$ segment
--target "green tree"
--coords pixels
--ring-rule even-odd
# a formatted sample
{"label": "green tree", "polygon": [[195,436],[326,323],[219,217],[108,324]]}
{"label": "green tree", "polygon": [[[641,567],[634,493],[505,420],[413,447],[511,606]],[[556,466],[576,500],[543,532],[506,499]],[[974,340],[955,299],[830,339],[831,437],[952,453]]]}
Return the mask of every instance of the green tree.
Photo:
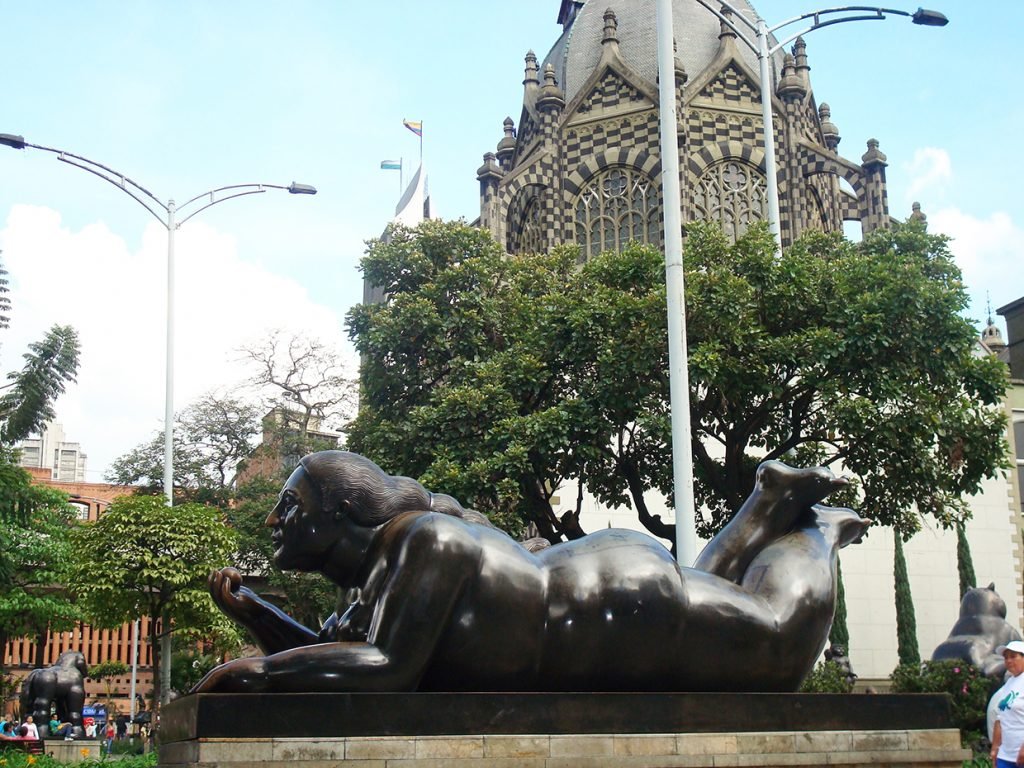
{"label": "green tree", "polygon": [[112,699],[113,697],[112,682],[113,678],[123,676],[131,671],[131,667],[119,661],[108,660],[108,661],[93,665],[89,669],[89,678],[103,683],[106,696],[106,708],[108,713],[113,711]]}
{"label": "green tree", "polygon": [[976,587],[976,578],[969,543],[966,536],[965,525],[961,522],[956,525],[957,541],[957,559],[959,583],[959,594],[961,598],[971,589]]}
{"label": "green tree", "polygon": [[894,582],[898,652],[899,664],[917,666],[921,662],[916,630],[916,620],[903,546],[902,538],[898,532],[894,532]]}
{"label": "green tree", "polygon": [[[75,381],[79,358],[79,344],[76,331],[71,326],[53,325],[40,342],[30,343],[28,352],[23,355],[25,364],[21,371],[11,372],[7,377],[9,383],[0,389],[6,391],[0,398],[0,445],[9,446],[27,437],[54,416],[53,405],[69,383]],[[0,328],[8,328],[11,305],[6,271],[0,263]]]}
{"label": "green tree", "polygon": [[348,420],[354,410],[357,390],[356,384],[340,354],[319,340],[275,331],[260,343],[240,349],[244,360],[248,361],[254,371],[247,384],[265,396],[265,410],[275,409],[284,419],[280,425],[286,433],[293,434],[301,448],[307,438],[307,432]]}
{"label": "green tree", "polygon": [[[43,666],[42,654],[48,630],[65,631],[73,628],[81,614],[62,586],[67,583],[67,566],[70,556],[69,529],[72,513],[65,494],[50,488],[33,484],[27,472],[11,463],[8,456],[0,461],[0,497],[6,510],[4,524],[0,526],[0,648],[4,647],[8,638],[30,636],[38,639],[36,665]],[[0,659],[0,675],[4,671]]]}
{"label": "green tree", "polygon": [[[230,487],[236,467],[254,451],[254,440],[260,430],[260,407],[235,396],[209,393],[192,403],[177,416],[174,434],[175,500],[213,504],[226,504],[230,496]],[[106,481],[122,485],[139,485],[145,493],[158,494],[163,493],[164,433],[160,430],[151,440],[136,447],[113,462],[106,475]]]}
{"label": "green tree", "polygon": [[835,612],[829,635],[829,642],[833,645],[841,645],[848,650],[850,646],[850,639],[847,620],[847,611],[845,595],[845,589],[842,575],[841,562],[837,559],[837,592]]}
{"label": "green tree", "polygon": [[170,630],[209,635],[225,630],[228,621],[217,611],[205,587],[209,571],[229,564],[234,550],[234,536],[217,509],[189,503],[167,508],[160,497],[135,495],[117,499],[96,522],[75,527],[72,534],[71,584],[85,613],[98,625],[112,627],[142,616],[149,616],[154,626],[150,636],[155,667],[161,671],[155,687],[159,701],[165,701],[169,690]]}
{"label": "green tree", "polygon": [[26,438],[55,416],[53,405],[69,383],[74,381],[78,365],[79,345],[76,331],[70,326],[54,325],[41,341],[30,343],[28,352],[24,353],[25,364],[21,371],[8,373],[7,391],[0,399],[0,442],[10,445]]}
{"label": "green tree", "polygon": [[[648,512],[642,497],[647,489],[671,494],[663,259],[655,250],[635,245],[578,266],[571,248],[540,255],[506,256],[487,234],[462,224],[428,222],[415,230],[393,229],[389,242],[372,242],[361,265],[365,277],[386,292],[382,304],[356,306],[348,315],[349,333],[362,356],[360,413],[350,428],[349,445],[392,471],[415,476],[430,487],[448,492],[511,525],[516,517],[534,522],[548,539],[579,535],[578,507],[557,515],[549,502],[566,478],[579,479],[603,503],[632,505],[649,531],[670,538],[673,528]],[[1005,463],[1004,417],[995,407],[1006,387],[1006,372],[995,359],[974,357],[975,331],[961,315],[967,298],[945,239],[913,225],[898,225],[854,245],[836,235],[811,234],[778,256],[768,230],[756,226],[733,245],[713,225],[691,225],[686,244],[687,318],[696,496],[710,514],[699,522],[700,534],[711,535],[729,520],[752,489],[757,463],[780,457],[797,465],[840,464],[860,482],[847,495],[867,516],[910,535],[926,514],[948,528],[968,513],[964,499]]]}

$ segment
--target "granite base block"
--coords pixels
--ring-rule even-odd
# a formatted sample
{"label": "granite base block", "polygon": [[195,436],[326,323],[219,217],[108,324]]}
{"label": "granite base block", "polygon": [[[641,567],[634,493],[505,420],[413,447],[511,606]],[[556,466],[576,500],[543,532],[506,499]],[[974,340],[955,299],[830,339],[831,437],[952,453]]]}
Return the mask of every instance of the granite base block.
{"label": "granite base block", "polygon": [[637,768],[678,768],[704,766],[911,766],[922,768],[958,768],[970,754],[960,747],[959,732],[951,726],[946,696],[865,696],[724,694],[310,694],[262,696],[201,695],[178,700],[164,708],[160,765],[166,768],[272,768],[298,765],[304,768]]}

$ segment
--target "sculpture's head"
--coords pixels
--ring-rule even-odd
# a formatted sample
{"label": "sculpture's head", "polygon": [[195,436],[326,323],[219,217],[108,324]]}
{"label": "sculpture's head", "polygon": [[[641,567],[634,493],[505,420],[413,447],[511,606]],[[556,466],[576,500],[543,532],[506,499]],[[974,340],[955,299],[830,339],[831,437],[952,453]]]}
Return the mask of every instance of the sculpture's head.
{"label": "sculpture's head", "polygon": [[986,587],[972,588],[966,591],[962,599],[960,610],[960,617],[981,616],[991,616],[1006,619],[1007,609],[1005,602],[995,590],[993,582]]}
{"label": "sculpture's head", "polygon": [[274,529],[275,563],[284,569],[319,570],[325,556],[343,534],[352,537],[358,529],[374,529],[402,513],[434,511],[488,525],[483,515],[465,510],[456,500],[443,494],[432,494],[416,481],[406,477],[389,475],[372,461],[355,453],[333,450],[309,454],[302,459],[282,490],[279,502],[265,522]]}
{"label": "sculpture's head", "polygon": [[338,517],[325,508],[320,486],[301,463],[293,472],[283,487],[277,503],[264,523],[273,529],[271,537],[274,548],[274,559],[279,568],[289,570],[317,571],[321,568],[324,556],[335,543],[340,532]]}
{"label": "sculpture's head", "polygon": [[64,651],[58,658],[57,665],[68,668],[73,668],[79,671],[83,677],[88,677],[88,668],[85,657],[80,651]]}

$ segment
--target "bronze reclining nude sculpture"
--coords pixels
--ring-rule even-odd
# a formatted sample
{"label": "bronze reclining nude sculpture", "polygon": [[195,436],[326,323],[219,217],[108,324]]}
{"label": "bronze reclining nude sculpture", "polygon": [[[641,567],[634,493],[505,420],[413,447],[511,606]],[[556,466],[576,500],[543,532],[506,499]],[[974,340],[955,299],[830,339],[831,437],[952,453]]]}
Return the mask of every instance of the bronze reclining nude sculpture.
{"label": "bronze reclining nude sculpture", "polygon": [[331,616],[319,633],[304,627],[242,585],[239,573],[230,567],[210,575],[211,593],[222,610],[249,630],[266,656],[234,660],[212,670],[196,687],[195,692],[574,691],[796,691],[824,647],[835,607],[837,550],[860,538],[870,523],[851,510],[821,506],[818,502],[846,482],[825,468],[797,469],[773,461],[759,467],[755,490],[729,525],[709,543],[692,568],[680,568],[662,544],[643,533],[610,529],[532,552],[447,496],[431,494],[412,479],[388,476],[368,459],[341,450],[306,455],[287,482],[266,523],[274,529],[275,562],[282,568],[318,572],[358,597]]}

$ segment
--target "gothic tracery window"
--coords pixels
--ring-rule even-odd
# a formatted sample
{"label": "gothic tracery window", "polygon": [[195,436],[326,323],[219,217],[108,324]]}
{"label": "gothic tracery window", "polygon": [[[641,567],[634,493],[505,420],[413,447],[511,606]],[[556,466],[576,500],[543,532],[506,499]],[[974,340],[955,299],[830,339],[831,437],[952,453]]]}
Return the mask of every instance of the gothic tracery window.
{"label": "gothic tracery window", "polygon": [[509,209],[507,240],[506,246],[509,253],[541,253],[546,249],[547,245],[542,222],[542,202],[543,188],[532,185],[528,185],[516,194]]}
{"label": "gothic tracery window", "polygon": [[709,220],[719,222],[727,236],[734,241],[744,233],[754,221],[767,219],[766,181],[764,176],[750,164],[730,159],[718,163],[709,167],[700,178],[693,193],[694,217],[699,220]]}
{"label": "gothic tracery window", "polygon": [[662,241],[661,200],[659,188],[645,175],[629,167],[612,167],[594,176],[580,193],[574,204],[575,239],[585,260],[607,250],[619,251],[631,240],[661,247]]}
{"label": "gothic tracery window", "polygon": [[539,197],[532,197],[527,203],[522,217],[519,241],[518,253],[542,253],[544,249],[544,235],[540,217],[541,209]]}

